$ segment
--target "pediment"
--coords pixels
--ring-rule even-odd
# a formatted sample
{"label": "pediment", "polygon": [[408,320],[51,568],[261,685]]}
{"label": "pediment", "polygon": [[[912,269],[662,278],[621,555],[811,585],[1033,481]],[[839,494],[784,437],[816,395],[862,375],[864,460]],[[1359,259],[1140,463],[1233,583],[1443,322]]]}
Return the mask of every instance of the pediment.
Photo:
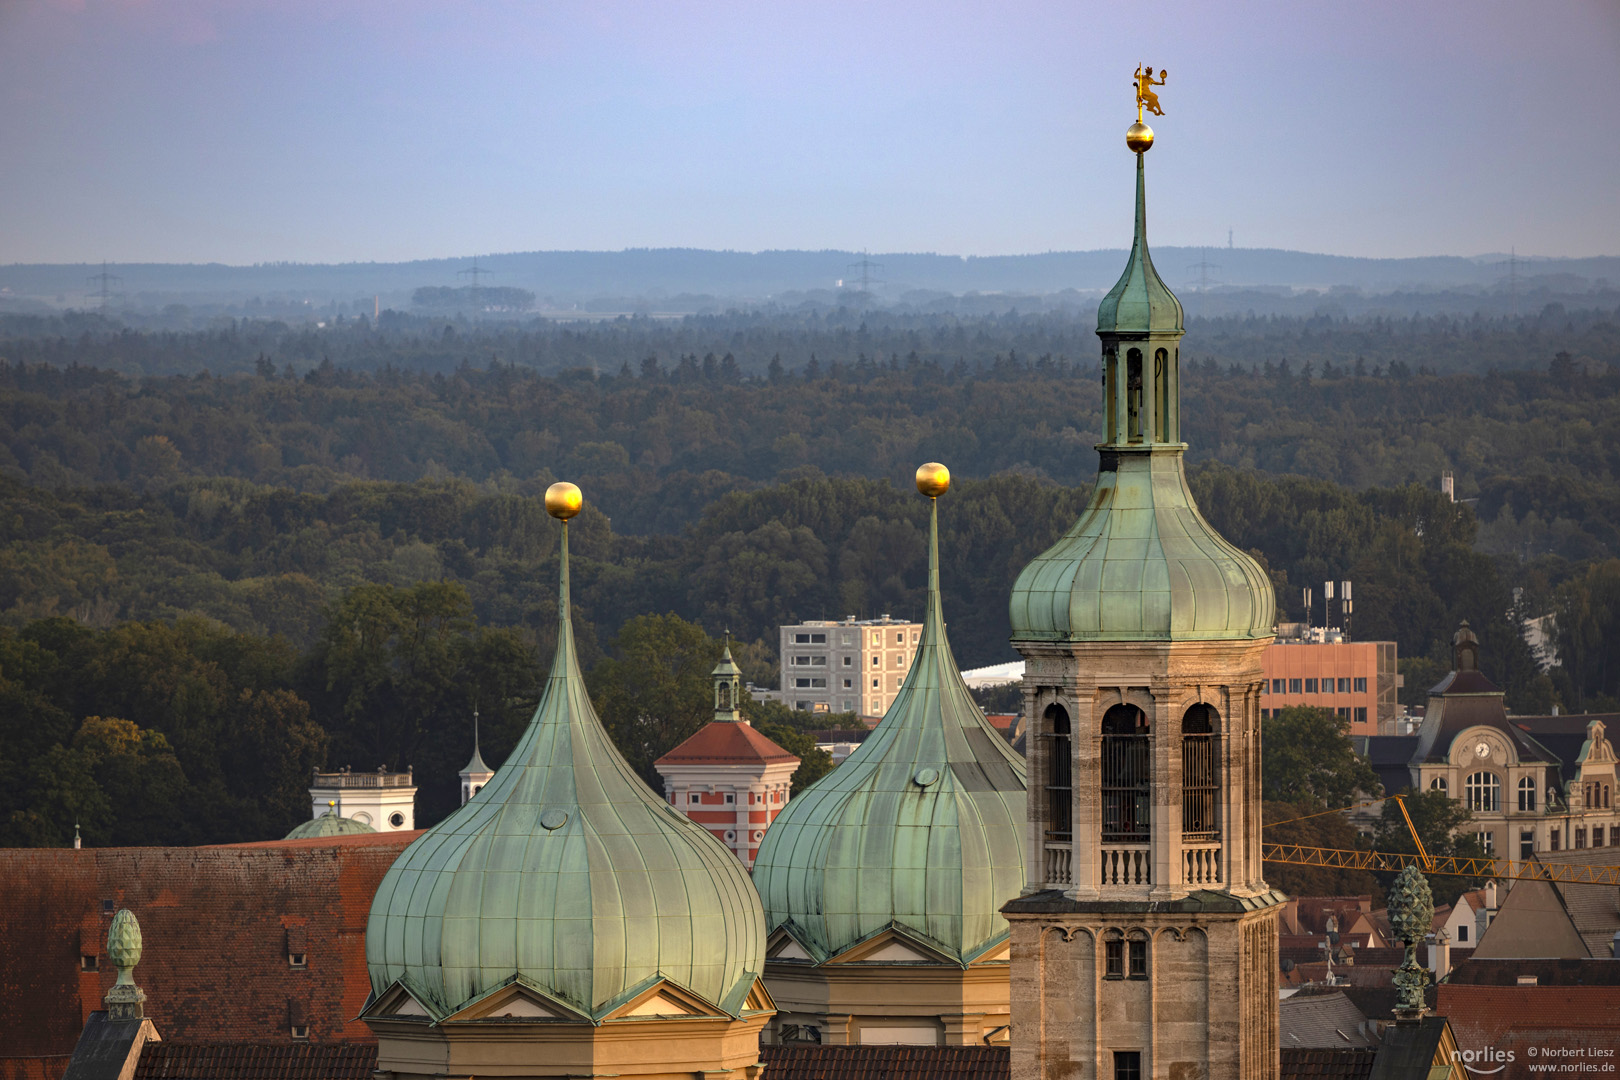
{"label": "pediment", "polygon": [[742,1012],[776,1012],[777,1008],[763,981],[757,979],[745,999],[742,1008]]}
{"label": "pediment", "polygon": [[928,964],[955,964],[952,959],[937,951],[896,931],[891,927],[849,948],[829,959],[827,964],[880,963]]}
{"label": "pediment", "polygon": [[462,1022],[488,1020],[558,1021],[572,1023],[590,1022],[588,1018],[570,1006],[524,982],[510,981],[469,1003],[447,1018],[445,1022]]}
{"label": "pediment", "polygon": [[713,1017],[721,1015],[721,1010],[696,995],[666,980],[659,980],[622,1004],[605,1017],[603,1021],[655,1018]]}
{"label": "pediment", "polygon": [[795,940],[791,936],[778,931],[778,936],[773,940],[767,952],[767,958],[771,960],[790,960],[814,962],[814,958]]}
{"label": "pediment", "polygon": [[430,1009],[426,1006],[401,982],[395,982],[362,1013],[363,1018],[397,1018],[431,1020],[433,1015]]}
{"label": "pediment", "polygon": [[1010,939],[991,948],[981,955],[973,959],[972,964],[993,963],[999,962],[1004,963],[1010,961]]}

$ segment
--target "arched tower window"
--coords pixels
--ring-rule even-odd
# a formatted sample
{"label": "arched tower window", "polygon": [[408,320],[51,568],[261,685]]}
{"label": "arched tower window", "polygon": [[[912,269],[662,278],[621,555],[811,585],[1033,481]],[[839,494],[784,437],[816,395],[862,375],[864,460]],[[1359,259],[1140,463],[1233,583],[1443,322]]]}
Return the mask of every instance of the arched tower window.
{"label": "arched tower window", "polygon": [[1103,806],[1102,839],[1105,843],[1146,843],[1150,836],[1150,762],[1147,718],[1141,709],[1129,704],[1120,704],[1109,709],[1103,717],[1101,745],[1101,790]]}
{"label": "arched tower window", "polygon": [[1182,720],[1182,828],[1184,841],[1211,841],[1217,838],[1219,825],[1217,818],[1219,779],[1215,709],[1201,702],[1188,709]]}
{"label": "arched tower window", "polygon": [[1495,812],[1500,806],[1500,782],[1494,774],[1489,772],[1477,772],[1468,776],[1465,782],[1465,804],[1470,810],[1478,812]]}
{"label": "arched tower window", "polygon": [[1127,437],[1129,442],[1140,442],[1143,436],[1142,423],[1143,397],[1144,388],[1143,355],[1141,351],[1133,348],[1127,352]]}
{"label": "arched tower window", "polygon": [[1536,780],[1532,777],[1523,777],[1518,784],[1518,809],[1522,812],[1533,812],[1536,808]]}
{"label": "arched tower window", "polygon": [[1104,350],[1104,398],[1106,414],[1105,430],[1110,440],[1118,440],[1117,389],[1117,350],[1111,346]]}
{"label": "arched tower window", "polygon": [[1443,777],[1434,777],[1430,783],[1430,790],[1438,791],[1444,793],[1448,792],[1448,785],[1447,780]]}
{"label": "arched tower window", "polygon": [[1170,380],[1169,373],[1169,354],[1167,349],[1160,348],[1155,351],[1154,364],[1154,378],[1155,398],[1154,422],[1157,442],[1171,442],[1169,423]]}
{"label": "arched tower window", "polygon": [[1044,712],[1045,727],[1049,737],[1049,761],[1046,787],[1047,797],[1047,835],[1049,839],[1068,841],[1072,836],[1072,789],[1071,768],[1072,750],[1070,720],[1067,711],[1060,705],[1052,704]]}

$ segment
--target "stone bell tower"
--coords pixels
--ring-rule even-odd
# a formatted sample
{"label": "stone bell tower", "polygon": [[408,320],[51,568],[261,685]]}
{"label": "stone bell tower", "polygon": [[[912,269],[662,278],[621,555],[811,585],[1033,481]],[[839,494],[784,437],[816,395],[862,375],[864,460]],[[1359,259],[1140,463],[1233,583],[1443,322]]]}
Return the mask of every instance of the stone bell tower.
{"label": "stone bell tower", "polygon": [[1030,736],[1027,881],[1022,896],[1003,908],[1012,928],[1013,1080],[1266,1080],[1278,1076],[1276,914],[1283,897],[1263,881],[1260,854],[1260,698],[1263,649],[1273,640],[1274,598],[1267,576],[1253,560],[1219,536],[1198,511],[1185,479],[1179,409],[1179,343],[1184,331],[1181,305],[1154,270],[1146,239],[1144,155],[1154,139],[1139,115],[1126,140],[1136,157],[1135,236],[1127,268],[1098,310],[1106,425],[1094,495],[1078,523],[1018,577],[1010,603],[1013,645],[1025,656],[1024,717]]}

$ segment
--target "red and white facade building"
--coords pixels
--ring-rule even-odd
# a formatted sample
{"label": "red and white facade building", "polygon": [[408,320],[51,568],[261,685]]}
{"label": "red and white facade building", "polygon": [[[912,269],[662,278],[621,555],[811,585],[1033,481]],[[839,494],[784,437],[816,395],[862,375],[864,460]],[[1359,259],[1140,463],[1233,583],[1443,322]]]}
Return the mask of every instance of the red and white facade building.
{"label": "red and white facade building", "polygon": [[671,807],[701,825],[734,852],[750,871],[766,830],[789,800],[791,779],[801,760],[752,727],[740,713],[741,674],[727,649],[713,673],[715,684],[715,720],[655,762]]}

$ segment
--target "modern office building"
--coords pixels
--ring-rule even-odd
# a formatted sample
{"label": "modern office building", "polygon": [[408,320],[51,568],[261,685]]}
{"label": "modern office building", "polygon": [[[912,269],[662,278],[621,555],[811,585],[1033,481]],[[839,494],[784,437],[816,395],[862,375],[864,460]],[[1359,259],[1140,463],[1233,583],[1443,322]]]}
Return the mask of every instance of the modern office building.
{"label": "modern office building", "polygon": [[1301,705],[1328,708],[1350,721],[1350,735],[1380,734],[1381,726],[1393,728],[1398,708],[1397,693],[1399,686],[1396,643],[1388,641],[1351,642],[1339,641],[1319,642],[1280,638],[1263,652],[1265,678],[1262,702],[1262,717],[1268,717],[1279,708]]}
{"label": "modern office building", "polygon": [[899,691],[917,648],[923,624],[894,619],[886,614],[877,619],[861,620],[851,616],[842,621],[812,621],[780,627],[781,687],[782,700],[788,707],[810,712],[850,713],[870,717],[882,716]]}

